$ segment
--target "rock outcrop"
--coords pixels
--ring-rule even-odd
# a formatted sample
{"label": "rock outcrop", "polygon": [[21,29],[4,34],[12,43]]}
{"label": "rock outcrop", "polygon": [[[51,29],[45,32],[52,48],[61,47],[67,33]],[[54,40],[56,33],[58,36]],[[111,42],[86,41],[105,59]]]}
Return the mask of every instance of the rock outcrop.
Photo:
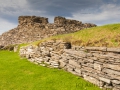
{"label": "rock outcrop", "polygon": [[88,28],[97,26],[95,24],[87,23],[83,24],[82,22],[75,20],[65,19],[67,18],[61,17],[59,16],[54,18],[54,23],[50,23],[48,22],[48,18],[43,17],[31,16],[19,16],[18,22],[19,20],[19,25],[15,28],[7,32],[3,33],[0,37],[0,45],[3,46],[12,45],[16,44],[32,42],[37,40],[41,40],[41,39],[49,37],[55,35],[69,33],[75,32],[84,28]]}

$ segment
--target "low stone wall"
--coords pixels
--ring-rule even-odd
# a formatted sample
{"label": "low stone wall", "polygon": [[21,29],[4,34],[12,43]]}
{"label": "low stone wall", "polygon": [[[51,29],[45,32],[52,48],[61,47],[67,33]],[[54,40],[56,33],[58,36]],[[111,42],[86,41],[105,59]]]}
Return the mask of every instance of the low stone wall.
{"label": "low stone wall", "polygon": [[29,61],[45,66],[57,68],[61,68],[70,72],[73,74],[83,77],[86,80],[92,83],[97,85],[102,88],[109,88],[113,90],[120,90],[120,48],[116,48],[98,47],[88,47],[72,46],[72,48],[70,43],[67,43],[60,40],[52,40],[50,41],[41,43],[39,46],[30,46],[22,47],[20,50],[20,56],[22,57],[26,57]]}

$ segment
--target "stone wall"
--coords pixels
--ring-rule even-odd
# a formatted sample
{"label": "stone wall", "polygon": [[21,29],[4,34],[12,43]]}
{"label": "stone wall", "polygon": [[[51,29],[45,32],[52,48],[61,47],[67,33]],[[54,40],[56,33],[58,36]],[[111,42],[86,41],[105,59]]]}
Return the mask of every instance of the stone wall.
{"label": "stone wall", "polygon": [[33,46],[33,45],[22,47],[20,50],[20,55],[21,57],[25,57],[31,62],[45,66],[56,68],[61,68],[81,77],[90,82],[97,85],[102,88],[110,88],[110,90],[120,90],[120,48],[116,48],[98,47],[88,47],[72,46],[72,48],[70,43],[67,43],[60,40],[49,40],[51,41],[41,43],[39,46]]}
{"label": "stone wall", "polygon": [[31,16],[19,16],[18,21],[19,23],[17,27],[9,31],[4,33],[1,35],[0,36],[0,46],[4,46],[16,44],[26,43],[31,42],[45,38],[55,35],[69,33],[75,32],[84,28],[88,28],[97,26],[95,24],[87,23],[83,24],[82,22],[75,20],[66,19],[66,18],[58,16],[59,17],[55,17],[54,22],[55,23],[50,23],[48,22],[48,18],[43,17]]}

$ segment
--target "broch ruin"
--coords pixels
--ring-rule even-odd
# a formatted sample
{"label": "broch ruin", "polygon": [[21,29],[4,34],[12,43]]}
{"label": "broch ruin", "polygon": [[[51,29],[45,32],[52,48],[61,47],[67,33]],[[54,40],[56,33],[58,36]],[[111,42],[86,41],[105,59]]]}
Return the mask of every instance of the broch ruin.
{"label": "broch ruin", "polygon": [[31,42],[45,38],[55,35],[69,33],[75,32],[84,28],[88,28],[97,26],[95,24],[87,23],[83,24],[82,22],[75,20],[65,19],[67,18],[61,17],[59,16],[54,18],[54,23],[50,23],[48,22],[48,18],[43,17],[31,16],[19,16],[18,21],[19,21],[19,25],[15,28],[7,32],[3,33],[0,37],[0,45],[4,46],[16,44],[26,43]]}

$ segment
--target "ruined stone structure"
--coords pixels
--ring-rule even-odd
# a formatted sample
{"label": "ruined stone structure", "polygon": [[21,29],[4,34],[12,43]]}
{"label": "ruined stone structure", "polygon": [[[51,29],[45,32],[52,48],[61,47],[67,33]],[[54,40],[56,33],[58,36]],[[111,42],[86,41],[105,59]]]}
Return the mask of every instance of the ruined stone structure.
{"label": "ruined stone structure", "polygon": [[[67,71],[77,75],[84,78],[86,80],[87,80],[92,83],[97,85],[102,88],[109,88],[111,90],[120,90],[120,48],[116,48],[98,47],[87,47],[73,46],[71,47],[70,43],[68,43],[58,40],[53,40],[45,42],[42,43],[38,46],[26,46],[21,48],[20,51],[20,56],[22,57],[26,57],[28,60],[37,64],[45,66],[47,63],[48,65],[48,66],[56,68],[61,68]],[[108,89],[104,89],[106,90]]]}
{"label": "ruined stone structure", "polygon": [[70,33],[75,32],[84,28],[88,28],[97,26],[95,24],[87,23],[83,24],[82,22],[74,20],[67,19],[63,17],[57,16],[59,17],[55,17],[54,22],[53,24],[52,22],[52,24],[48,22],[48,18],[43,17],[31,16],[20,16],[18,20],[19,20],[19,25],[15,28],[7,32],[3,33],[0,37],[0,44],[1,46],[5,46],[9,45],[14,44],[26,43],[31,42],[45,38],[55,35],[60,34]]}

